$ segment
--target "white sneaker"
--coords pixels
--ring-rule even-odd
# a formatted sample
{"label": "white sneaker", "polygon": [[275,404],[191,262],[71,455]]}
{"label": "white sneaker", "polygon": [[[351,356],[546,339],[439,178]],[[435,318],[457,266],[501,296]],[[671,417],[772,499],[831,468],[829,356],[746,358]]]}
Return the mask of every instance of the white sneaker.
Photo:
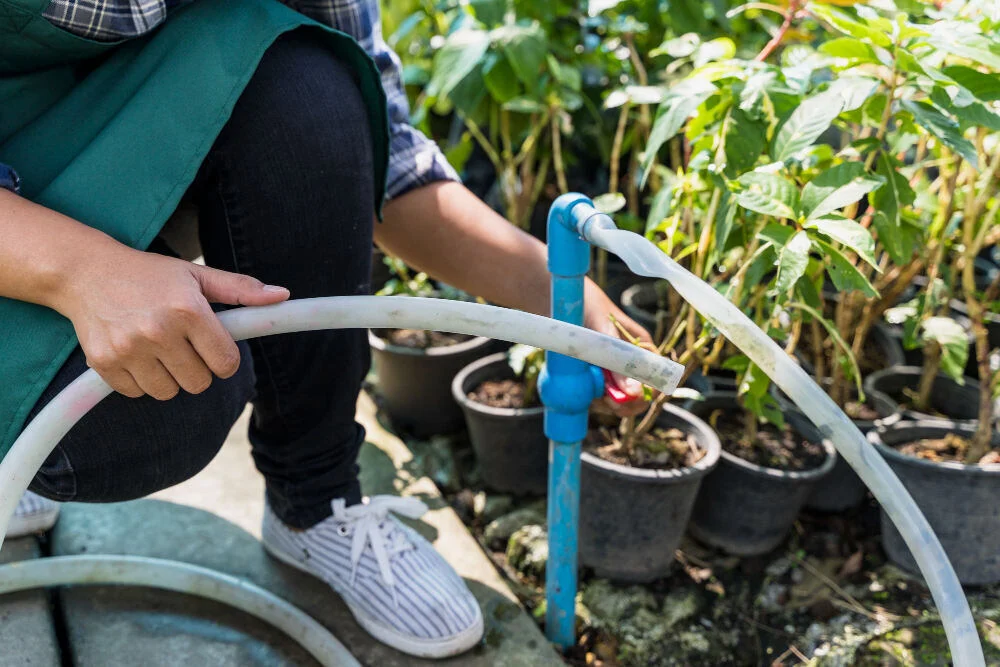
{"label": "white sneaker", "polygon": [[322,579],[342,597],[361,626],[377,640],[407,654],[428,658],[441,658],[462,653],[479,643],[483,633],[483,617],[477,602],[459,576],[426,540],[388,513],[419,519],[428,509],[418,499],[376,495],[365,503],[348,507],[342,499],[333,501],[333,516],[307,530],[296,530],[286,526],[266,505],[262,533],[263,545],[270,554],[288,564]]}
{"label": "white sneaker", "polygon": [[52,528],[59,516],[59,504],[55,502],[42,497],[30,491],[26,491],[19,501],[8,527],[6,538],[17,538],[32,534],[45,532]]}

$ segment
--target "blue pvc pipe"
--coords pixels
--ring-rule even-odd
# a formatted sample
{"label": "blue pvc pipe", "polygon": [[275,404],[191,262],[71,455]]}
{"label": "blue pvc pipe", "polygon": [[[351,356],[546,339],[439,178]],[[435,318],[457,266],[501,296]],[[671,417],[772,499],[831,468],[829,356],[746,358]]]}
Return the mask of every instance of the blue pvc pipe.
{"label": "blue pvc pipe", "polygon": [[[540,395],[545,406],[545,432],[550,441],[547,521],[549,554],[546,570],[546,632],[550,641],[564,649],[575,644],[575,601],[577,589],[577,564],[581,442],[587,432],[588,412],[591,401],[603,393],[603,381],[599,370],[581,361],[552,352],[546,352],[546,364],[539,381]],[[578,325],[583,325],[584,305],[584,279],[590,264],[590,246],[577,233],[572,209],[578,204],[593,205],[589,199],[580,195],[564,195],[555,201],[548,217],[548,267],[552,275],[551,296],[551,314],[554,319]]]}

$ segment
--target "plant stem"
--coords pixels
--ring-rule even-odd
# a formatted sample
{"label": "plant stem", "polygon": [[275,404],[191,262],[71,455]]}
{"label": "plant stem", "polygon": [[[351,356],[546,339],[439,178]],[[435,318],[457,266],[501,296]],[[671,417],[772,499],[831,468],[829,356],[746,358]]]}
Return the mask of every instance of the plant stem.
{"label": "plant stem", "polygon": [[568,186],[563,162],[561,138],[561,131],[557,114],[551,114],[551,134],[553,162],[558,186],[562,194],[568,193]]}
{"label": "plant stem", "polygon": [[785,13],[783,22],[775,34],[772,38],[755,58],[756,62],[764,62],[781,42],[790,28],[795,17],[800,7],[800,0],[791,0]]}
{"label": "plant stem", "polygon": [[609,166],[610,171],[609,176],[609,192],[613,193],[618,192],[619,184],[619,174],[621,153],[627,122],[630,106],[630,102],[625,102],[620,113],[611,151]]}
{"label": "plant stem", "polygon": [[927,412],[930,407],[930,399],[934,384],[940,368],[941,356],[941,348],[939,344],[935,342],[931,342],[924,350],[924,361],[918,389],[918,394],[915,408],[922,412]]}

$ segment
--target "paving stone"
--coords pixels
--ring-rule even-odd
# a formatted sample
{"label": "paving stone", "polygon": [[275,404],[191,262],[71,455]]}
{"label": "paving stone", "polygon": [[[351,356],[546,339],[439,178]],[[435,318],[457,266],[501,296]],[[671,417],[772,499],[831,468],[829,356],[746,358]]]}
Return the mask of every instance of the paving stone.
{"label": "paving stone", "polygon": [[[60,652],[55,631],[48,593],[44,591],[25,591],[0,597],[0,663],[4,667],[60,667]],[[33,559],[40,557],[38,541],[34,536],[6,541],[0,553],[0,564]]]}

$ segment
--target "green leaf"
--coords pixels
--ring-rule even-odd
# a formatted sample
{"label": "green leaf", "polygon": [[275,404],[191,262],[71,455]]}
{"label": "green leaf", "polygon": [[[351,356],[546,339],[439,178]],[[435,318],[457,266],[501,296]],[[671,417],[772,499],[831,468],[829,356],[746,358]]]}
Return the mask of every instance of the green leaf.
{"label": "green leaf", "polygon": [[823,249],[824,253],[830,260],[827,269],[836,289],[841,292],[860,291],[870,297],[877,297],[878,293],[868,280],[843,254],[839,249],[821,240],[817,240],[818,245]]}
{"label": "green leaf", "polygon": [[670,213],[673,205],[674,197],[674,191],[672,187],[662,186],[655,195],[650,205],[650,209],[648,214],[645,233],[648,234],[657,228]]}
{"label": "green leaf", "polygon": [[540,78],[538,73],[547,54],[547,42],[545,34],[537,23],[529,26],[510,25],[495,29],[491,32],[491,36],[500,46],[517,76],[529,89],[533,90],[537,88]]}
{"label": "green leaf", "polygon": [[650,52],[650,57],[656,57],[662,55],[668,55],[673,58],[683,58],[692,55],[697,49],[700,43],[700,37],[695,33],[688,33],[678,37],[664,41],[661,45]]}
{"label": "green leaf", "polygon": [[593,203],[594,207],[601,212],[609,215],[617,212],[624,208],[626,204],[626,199],[622,193],[606,193],[594,198]]}
{"label": "green leaf", "polygon": [[794,228],[785,224],[771,222],[765,225],[763,229],[758,232],[757,237],[765,241],[769,242],[776,247],[780,248],[787,244],[795,232]]}
{"label": "green leaf", "polygon": [[867,62],[878,63],[879,61],[873,49],[870,45],[863,42],[855,38],[847,37],[841,37],[823,43],[818,47],[820,52],[833,57],[842,58]]}
{"label": "green leaf", "polygon": [[732,231],[736,211],[736,207],[731,194],[728,190],[724,190],[721,195],[719,206],[715,221],[715,240],[713,245],[712,254],[713,262],[717,260],[725,248],[729,237]]}
{"label": "green leaf", "polygon": [[560,84],[577,92],[581,90],[582,80],[582,76],[580,70],[575,66],[568,64],[561,64],[551,53],[546,56],[547,65],[550,71]]}
{"label": "green leaf", "polygon": [[517,113],[529,114],[534,113],[544,113],[547,109],[541,103],[528,97],[518,97],[510,100],[502,105],[503,109]]}
{"label": "green leaf", "polygon": [[875,212],[873,220],[880,241],[894,263],[898,265],[904,264],[912,257],[913,248],[906,245],[901,229],[902,224],[901,215],[902,209],[914,201],[915,194],[911,188],[906,177],[897,171],[889,156],[884,152],[879,154],[876,171],[885,180],[885,186],[875,191],[871,198],[871,205]]}
{"label": "green leaf", "polygon": [[778,269],[775,288],[778,294],[785,295],[804,274],[809,261],[809,254],[812,244],[807,233],[803,230],[795,233],[779,252]]}
{"label": "green leaf", "polygon": [[433,73],[426,90],[427,94],[432,97],[438,96],[447,97],[463,78],[475,69],[487,51],[490,41],[488,33],[477,29],[463,29],[449,35],[444,45],[435,55]]}
{"label": "green leaf", "polygon": [[750,364],[749,358],[741,354],[728,357],[721,365],[722,369],[733,371],[737,373],[744,373]]}
{"label": "green leaf", "polygon": [[826,217],[808,220],[805,224],[806,226],[844,245],[852,250],[873,267],[878,267],[874,254],[875,244],[871,233],[864,227],[855,221],[841,217]]}
{"label": "green leaf", "polygon": [[870,79],[853,77],[835,81],[829,89],[806,99],[797,107],[779,129],[774,139],[771,152],[773,158],[778,161],[786,160],[814,143],[830,126],[840,113],[846,109],[858,108],[875,88],[876,83]]}
{"label": "green leaf", "polygon": [[472,9],[475,16],[481,23],[488,25],[495,25],[502,22],[507,8],[507,2],[504,0],[470,0],[469,4]]}
{"label": "green leaf", "polygon": [[730,59],[735,56],[736,50],[734,42],[730,39],[726,37],[720,37],[701,44],[696,50],[693,55],[693,59],[695,67],[700,67],[710,62]]}
{"label": "green leaf", "polygon": [[975,63],[985,65],[995,70],[1000,69],[1000,55],[994,52],[990,40],[977,32],[975,26],[972,22],[948,21],[937,21],[933,24],[927,26],[933,33],[928,40],[930,44],[944,51],[970,60]]}
{"label": "green leaf", "polygon": [[863,164],[859,162],[844,162],[821,173],[804,186],[801,199],[802,211],[809,218],[819,218],[856,202],[866,195],[879,187],[883,183],[882,179],[867,175]]}
{"label": "green leaf", "polygon": [[736,200],[739,205],[749,210],[766,215],[784,218],[796,219],[799,203],[799,194],[794,182],[787,178],[779,175],[760,172],[749,172],[741,176],[738,181],[744,188],[736,194]]}
{"label": "green leaf", "polygon": [[483,80],[493,99],[502,104],[516,97],[520,92],[520,85],[512,67],[505,57],[498,53],[489,53],[484,60],[483,67]]}
{"label": "green leaf", "polygon": [[890,35],[882,30],[872,27],[862,19],[857,19],[839,9],[814,2],[809,4],[809,9],[814,15],[832,25],[840,31],[857,38],[867,40],[876,46],[887,47],[891,46],[892,42]]}
{"label": "green leaf", "polygon": [[978,169],[978,158],[976,150],[973,144],[962,136],[957,122],[941,113],[927,102],[917,102],[910,100],[902,100],[901,105],[913,114],[914,121],[946,145],[953,149],[974,167]]}
{"label": "green leaf", "polygon": [[977,99],[984,102],[991,102],[1000,100],[1000,75],[993,73],[984,73],[969,67],[958,65],[943,67],[942,72],[948,77],[967,90]]}
{"label": "green leaf", "polygon": [[655,120],[646,146],[640,172],[640,189],[644,188],[652,165],[656,158],[658,152],[665,142],[677,134],[685,122],[711,94],[716,91],[716,87],[710,83],[699,79],[691,79],[683,82],[671,90],[667,98],[658,108]]}
{"label": "green leaf", "polygon": [[749,364],[741,379],[738,391],[744,408],[748,409],[754,414],[765,419],[779,428],[784,428],[784,417],[777,402],[768,391],[771,382],[769,377],[758,367],[754,364]]}
{"label": "green leaf", "polygon": [[969,348],[969,341],[967,332],[958,322],[951,318],[935,316],[922,321],[921,343],[925,345],[930,342],[936,342],[941,348],[941,369],[950,377],[959,381],[964,375],[964,370],[968,360]]}
{"label": "green leaf", "polygon": [[766,145],[766,125],[756,120],[738,107],[730,111],[725,138],[726,174],[729,178],[735,178],[755,165]]}

